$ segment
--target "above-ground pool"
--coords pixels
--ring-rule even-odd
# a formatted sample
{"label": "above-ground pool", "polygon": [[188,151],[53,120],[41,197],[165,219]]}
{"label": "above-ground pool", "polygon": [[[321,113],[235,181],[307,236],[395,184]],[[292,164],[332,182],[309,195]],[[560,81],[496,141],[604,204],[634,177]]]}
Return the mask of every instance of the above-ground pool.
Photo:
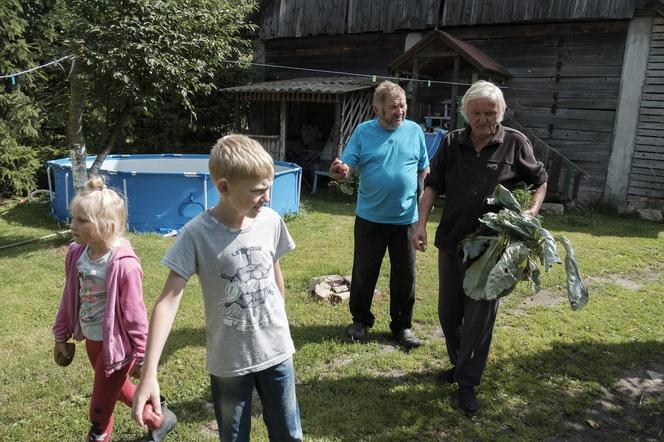
{"label": "above-ground pool", "polygon": [[[219,195],[210,178],[208,170],[208,155],[195,155],[164,154],[160,155],[108,155],[99,172],[106,177],[106,183],[124,197],[128,208],[128,229],[136,231],[167,231],[181,227],[200,212],[215,205],[219,199]],[[294,163],[275,161],[275,176],[268,206],[282,215],[299,212],[299,207],[302,169]],[[74,191],[71,162],[69,158],[47,161],[47,171],[49,186],[51,193],[51,213],[60,221],[69,222],[69,204],[74,195]],[[95,157],[91,156],[86,159],[88,169],[92,164]]]}

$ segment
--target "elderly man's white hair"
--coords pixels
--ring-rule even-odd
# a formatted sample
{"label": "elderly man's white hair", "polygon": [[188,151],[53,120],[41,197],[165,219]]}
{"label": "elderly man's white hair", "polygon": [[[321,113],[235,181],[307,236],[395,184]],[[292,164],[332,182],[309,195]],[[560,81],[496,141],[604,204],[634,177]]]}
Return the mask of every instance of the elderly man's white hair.
{"label": "elderly man's white hair", "polygon": [[506,108],[506,104],[501,89],[492,83],[484,80],[480,80],[475,82],[474,82],[464,95],[461,102],[460,111],[465,120],[469,121],[467,114],[469,102],[477,99],[486,98],[490,98],[496,101],[498,105],[498,122],[502,122]]}

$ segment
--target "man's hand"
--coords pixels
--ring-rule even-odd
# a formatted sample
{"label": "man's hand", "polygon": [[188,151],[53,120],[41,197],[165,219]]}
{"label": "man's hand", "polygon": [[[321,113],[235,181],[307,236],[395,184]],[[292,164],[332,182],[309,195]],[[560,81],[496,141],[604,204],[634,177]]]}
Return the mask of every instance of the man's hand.
{"label": "man's hand", "polygon": [[522,213],[525,217],[536,218],[538,214],[539,211],[537,211],[531,208],[532,209],[529,209],[522,211]]}
{"label": "man's hand", "polygon": [[411,243],[415,250],[422,251],[420,252],[425,252],[427,247],[427,239],[426,224],[422,227],[419,223],[414,233],[411,237]]}
{"label": "man's hand", "polygon": [[342,163],[338,158],[335,158],[331,165],[329,169],[329,173],[330,177],[337,181],[343,182],[347,179],[350,173],[350,167],[346,164]]}

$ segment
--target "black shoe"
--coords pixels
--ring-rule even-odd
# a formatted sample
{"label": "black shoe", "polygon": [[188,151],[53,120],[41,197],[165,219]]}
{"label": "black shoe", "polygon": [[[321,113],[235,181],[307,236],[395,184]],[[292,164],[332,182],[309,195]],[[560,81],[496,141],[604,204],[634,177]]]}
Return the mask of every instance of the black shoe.
{"label": "black shoe", "polygon": [[354,341],[365,341],[367,337],[367,326],[360,322],[354,321],[346,330],[346,335]]}
{"label": "black shoe", "polygon": [[454,377],[455,375],[455,367],[453,366],[452,368],[445,370],[439,374],[438,373],[437,380],[440,383],[444,383],[453,384],[455,381]]}
{"label": "black shoe", "polygon": [[165,399],[161,396],[161,411],[163,415],[163,419],[161,425],[157,428],[150,430],[145,440],[147,442],[161,442],[166,434],[172,430],[175,426],[177,422],[176,415],[172,411],[168,409]]}
{"label": "black shoe", "polygon": [[459,385],[458,394],[458,399],[459,405],[462,410],[467,413],[475,413],[479,408],[479,404],[475,392],[474,387],[470,386],[463,385]]}
{"label": "black shoe", "polygon": [[418,347],[422,345],[422,341],[415,336],[410,328],[405,328],[396,333],[396,337],[399,344],[406,349],[414,348]]}

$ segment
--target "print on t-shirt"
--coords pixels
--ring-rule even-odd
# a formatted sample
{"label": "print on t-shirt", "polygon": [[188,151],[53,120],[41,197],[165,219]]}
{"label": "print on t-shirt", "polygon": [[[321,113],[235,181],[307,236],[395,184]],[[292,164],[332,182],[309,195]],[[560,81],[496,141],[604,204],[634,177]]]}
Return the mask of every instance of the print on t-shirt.
{"label": "print on t-shirt", "polygon": [[267,297],[272,294],[269,282],[270,269],[259,263],[257,264],[252,263],[251,252],[260,252],[262,248],[258,247],[242,247],[231,255],[243,255],[247,264],[238,268],[234,275],[221,274],[222,278],[229,281],[225,289],[225,297],[223,301],[225,307],[224,324],[231,326],[241,332],[252,331],[268,326],[271,322],[270,312],[268,308]]}
{"label": "print on t-shirt", "polygon": [[92,274],[87,274],[79,271],[78,275],[80,290],[80,320],[85,323],[90,325],[102,323],[106,299],[106,285],[104,280]]}

